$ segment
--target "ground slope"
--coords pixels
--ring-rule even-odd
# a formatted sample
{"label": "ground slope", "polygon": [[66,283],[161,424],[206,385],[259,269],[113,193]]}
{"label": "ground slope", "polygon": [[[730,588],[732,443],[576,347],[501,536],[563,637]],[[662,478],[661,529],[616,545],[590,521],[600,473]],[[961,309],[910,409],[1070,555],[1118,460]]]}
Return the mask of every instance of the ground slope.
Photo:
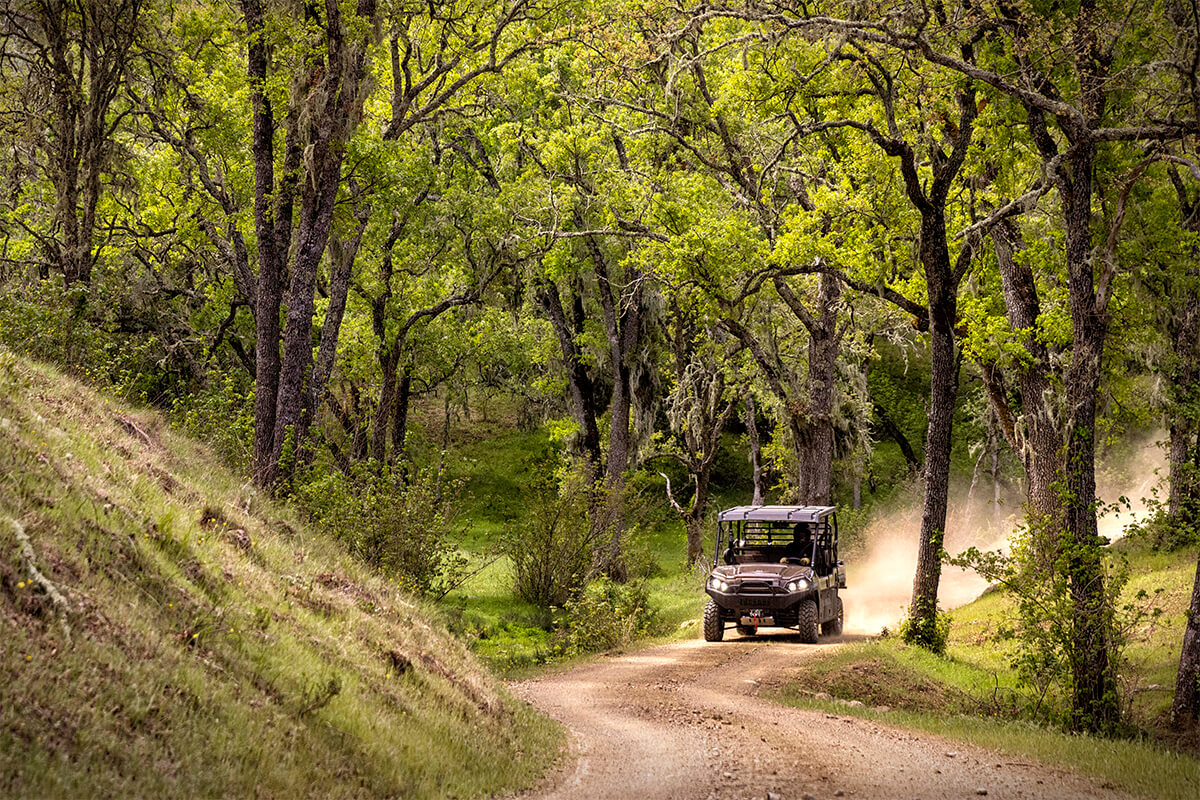
{"label": "ground slope", "polygon": [[224,470],[203,447],[173,434],[156,414],[134,411],[0,349],[0,794],[15,797],[464,797],[519,786],[539,774],[558,750],[559,731],[498,688],[465,647],[433,622],[417,603],[358,565]]}

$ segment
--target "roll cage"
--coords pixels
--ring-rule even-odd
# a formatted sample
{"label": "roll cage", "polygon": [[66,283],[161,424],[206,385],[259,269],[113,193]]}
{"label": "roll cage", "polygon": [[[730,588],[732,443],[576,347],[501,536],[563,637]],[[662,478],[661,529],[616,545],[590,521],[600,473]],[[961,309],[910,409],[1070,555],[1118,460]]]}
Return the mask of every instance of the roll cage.
{"label": "roll cage", "polygon": [[727,564],[739,564],[787,561],[795,564],[806,558],[817,575],[830,575],[837,567],[838,530],[835,509],[831,506],[740,506],[722,511],[718,516],[718,525],[713,564],[715,569],[723,560]]}

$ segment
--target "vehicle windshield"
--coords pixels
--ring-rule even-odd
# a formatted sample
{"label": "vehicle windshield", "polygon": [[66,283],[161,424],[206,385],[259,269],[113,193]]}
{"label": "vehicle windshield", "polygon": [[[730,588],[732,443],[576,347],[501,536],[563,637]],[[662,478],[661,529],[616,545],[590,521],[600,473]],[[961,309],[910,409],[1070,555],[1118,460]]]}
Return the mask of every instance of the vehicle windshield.
{"label": "vehicle windshield", "polygon": [[765,563],[787,563],[807,566],[813,563],[816,540],[813,523],[776,521],[746,521],[729,523],[722,539],[727,545],[724,557],[725,564]]}

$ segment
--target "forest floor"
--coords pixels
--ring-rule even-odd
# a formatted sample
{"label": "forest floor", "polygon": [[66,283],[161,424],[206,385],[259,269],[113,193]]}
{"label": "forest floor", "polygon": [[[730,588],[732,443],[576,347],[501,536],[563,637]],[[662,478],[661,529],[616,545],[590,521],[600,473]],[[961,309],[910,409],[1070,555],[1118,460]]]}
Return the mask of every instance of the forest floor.
{"label": "forest floor", "polygon": [[680,798],[801,800],[841,797],[864,798],[1113,798],[1130,796],[1112,786],[1065,769],[888,724],[886,710],[877,708],[874,720],[822,708],[796,708],[775,702],[780,689],[804,676],[806,662],[841,646],[837,644],[802,645],[785,633],[746,639],[734,636],[721,644],[690,640],[582,663],[567,670],[514,684],[515,692],[571,730],[571,758],[540,787],[520,796],[529,800],[581,798]]}

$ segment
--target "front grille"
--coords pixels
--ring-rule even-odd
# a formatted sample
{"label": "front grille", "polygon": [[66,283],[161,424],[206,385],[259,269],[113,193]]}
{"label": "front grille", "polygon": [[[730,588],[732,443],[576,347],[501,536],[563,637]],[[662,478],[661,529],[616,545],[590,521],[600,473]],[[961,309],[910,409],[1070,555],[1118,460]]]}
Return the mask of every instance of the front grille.
{"label": "front grille", "polygon": [[773,593],[773,588],[771,584],[767,582],[757,581],[743,581],[739,588],[740,593],[747,594],[769,594]]}

